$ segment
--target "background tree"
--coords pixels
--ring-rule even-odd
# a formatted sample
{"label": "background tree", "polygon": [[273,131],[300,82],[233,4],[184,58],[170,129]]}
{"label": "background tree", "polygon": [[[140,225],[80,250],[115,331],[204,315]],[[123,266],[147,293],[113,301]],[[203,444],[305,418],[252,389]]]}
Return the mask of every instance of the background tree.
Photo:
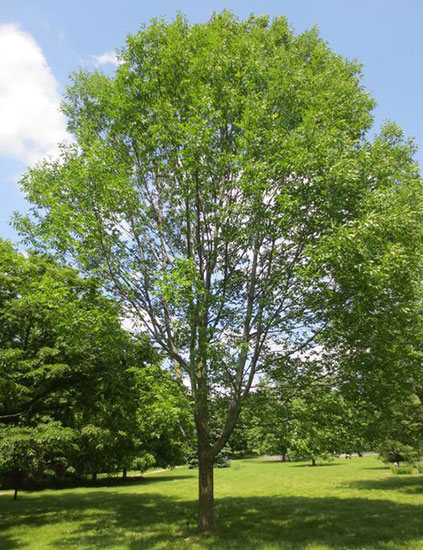
{"label": "background tree", "polygon": [[[56,474],[52,465],[57,464],[57,473],[71,467],[79,474],[109,472],[124,468],[139,453],[155,450],[146,436],[146,430],[139,425],[138,412],[147,399],[158,399],[151,393],[157,389],[146,383],[139,387],[138,382],[145,367],[160,373],[160,358],[144,338],[135,339],[121,327],[119,304],[100,294],[98,282],[93,279],[81,279],[74,270],[56,263],[50,258],[30,253],[27,257],[15,251],[10,243],[0,240],[0,434],[3,456],[0,471],[16,480],[44,473]],[[158,410],[143,410],[143,424],[153,425],[152,414],[157,416]],[[168,383],[167,398],[160,399],[162,409],[177,396],[171,396]],[[52,451],[55,440],[60,458]],[[186,405],[180,406],[186,416]],[[156,431],[160,434],[163,429],[160,425]],[[180,437],[174,445],[180,445]],[[176,459],[167,457],[170,463]],[[62,440],[67,446],[61,447]]]}
{"label": "background tree", "polygon": [[320,242],[320,250],[316,255],[319,270],[326,270],[326,279],[331,281],[330,296],[326,304],[330,325],[324,335],[324,348],[328,355],[335,358],[337,383],[341,385],[347,398],[362,403],[372,403],[377,416],[388,410],[392,402],[406,399],[421,386],[422,334],[422,226],[421,176],[419,166],[412,159],[416,147],[412,140],[405,140],[402,131],[394,124],[387,124],[371,146],[367,144],[363,150],[369,169],[368,175],[373,190],[363,199],[359,214],[343,226],[335,236],[324,237]]}
{"label": "background tree", "polygon": [[40,478],[47,473],[60,473],[66,470],[75,447],[75,432],[70,428],[65,428],[58,422],[39,423],[34,427],[14,426],[8,426],[0,430],[0,474],[7,476],[7,483],[14,491],[14,500],[17,499],[18,491],[27,477],[31,476]]}
{"label": "background tree", "polygon": [[249,403],[240,417],[248,419],[245,423],[249,428],[249,441],[260,454],[280,455],[282,459],[310,458],[314,466],[317,458],[327,458],[342,453],[361,452],[365,447],[365,438],[368,433],[364,403],[357,398],[352,400],[342,393],[342,387],[335,378],[336,363],[329,364],[326,360],[319,357],[309,358],[305,361],[300,357],[296,357],[282,365],[275,366],[270,375],[262,380],[254,394],[250,395]]}
{"label": "background tree", "polygon": [[291,407],[291,413],[293,418],[290,449],[294,457],[310,458],[314,467],[318,458],[326,459],[342,453],[350,453],[357,450],[351,438],[354,433],[352,429],[352,418],[353,412],[350,405],[344,401],[339,392],[325,385],[314,385],[293,400]]}
{"label": "background tree", "polygon": [[186,388],[179,379],[175,379],[170,372],[161,368],[156,362],[141,369],[136,367],[133,369],[134,381],[133,391],[135,392],[137,404],[137,413],[138,436],[140,444],[140,450],[148,453],[153,456],[156,464],[161,467],[173,466],[184,463],[195,440],[192,412],[192,403]]}
{"label": "background tree", "polygon": [[383,461],[393,463],[407,462],[411,464],[421,461],[423,454],[422,436],[423,432],[423,406],[421,398],[413,392],[408,395],[401,395],[399,400],[398,395],[387,395],[384,404],[376,409],[377,417],[370,425],[373,448],[378,451]]}
{"label": "background tree", "polygon": [[293,432],[292,421],[293,421],[289,390],[285,387],[280,392],[267,381],[263,381],[258,390],[250,395],[240,416],[240,423],[245,429],[247,433],[247,439],[249,447],[259,454],[276,456],[280,456],[282,461],[286,461],[291,444],[291,440],[293,436]]}
{"label": "background tree", "polygon": [[[396,260],[390,272],[397,275],[413,252],[420,182],[411,152],[388,129],[373,145],[364,138],[372,123],[373,101],[361,86],[360,66],[331,52],[314,29],[296,37],[284,18],[252,17],[243,22],[224,11],[205,24],[190,26],[182,16],[169,24],[159,19],[126,40],[115,76],[109,77],[97,71],[75,73],[64,107],[76,143],[62,150],[61,160],[43,163],[23,177],[22,187],[33,207],[31,216],[18,218],[17,225],[30,241],[72,258],[82,269],[104,279],[107,289],[124,301],[132,316],[166,353],[190,382],[198,446],[199,468],[199,529],[213,529],[213,460],[228,440],[257,373],[272,361],[275,354],[285,357],[318,344],[337,306],[350,305],[352,292],[358,305],[362,293],[373,292],[364,303],[367,307],[391,301],[391,294],[382,284],[372,290],[365,286],[338,293],[341,277],[348,282],[348,263],[333,258],[330,252],[339,249],[353,228],[363,228],[376,209],[379,223],[396,211],[393,204],[406,206],[407,223],[387,240],[382,233],[372,232],[372,248],[382,252],[375,257],[382,278],[386,256]],[[217,392],[228,397],[228,409],[217,440],[210,440],[209,405]],[[343,331],[332,331],[332,349]],[[363,255],[364,266],[375,259]]]}

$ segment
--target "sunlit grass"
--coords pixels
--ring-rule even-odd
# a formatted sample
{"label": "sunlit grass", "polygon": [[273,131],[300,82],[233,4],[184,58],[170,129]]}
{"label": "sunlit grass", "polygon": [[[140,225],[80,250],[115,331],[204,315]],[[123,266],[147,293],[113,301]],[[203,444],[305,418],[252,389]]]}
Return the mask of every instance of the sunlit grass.
{"label": "sunlit grass", "polygon": [[341,459],[314,468],[305,463],[289,463],[269,462],[259,459],[235,461],[229,469],[216,470],[216,511],[218,527],[214,536],[201,537],[196,534],[196,472],[186,468],[146,475],[145,480],[113,486],[22,493],[16,502],[11,501],[11,493],[0,495],[0,550],[136,550],[181,549],[192,550],[408,550],[423,550],[423,476],[418,474],[410,476],[395,476],[376,459],[367,458]]}

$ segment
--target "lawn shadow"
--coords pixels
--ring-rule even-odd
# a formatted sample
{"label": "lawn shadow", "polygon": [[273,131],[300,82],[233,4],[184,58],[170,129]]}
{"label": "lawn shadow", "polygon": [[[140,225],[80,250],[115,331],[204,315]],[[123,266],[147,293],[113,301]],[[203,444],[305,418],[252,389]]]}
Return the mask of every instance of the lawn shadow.
{"label": "lawn shadow", "polygon": [[368,490],[380,490],[397,491],[409,494],[423,494],[423,476],[411,475],[396,475],[392,474],[392,475],[380,480],[361,480],[348,483],[349,487]]}
{"label": "lawn shadow", "polygon": [[292,467],[297,468],[316,468],[327,467],[340,466],[344,466],[348,464],[346,463],[332,463],[328,462],[330,463],[317,463],[314,465],[310,463],[300,464],[292,464]]}
{"label": "lawn shadow", "polygon": [[156,475],[152,476],[143,477],[142,480],[141,485],[152,484],[154,484],[158,482],[171,481],[190,479],[193,479],[194,475],[164,475],[162,476]]}
{"label": "lawn shadow", "polygon": [[19,544],[17,540],[13,538],[8,536],[5,534],[0,532],[0,546],[1,550],[16,550],[19,548]]}
{"label": "lawn shadow", "polygon": [[89,479],[79,479],[49,480],[38,483],[30,483],[22,490],[32,493],[41,492],[45,490],[61,491],[66,490],[75,490],[79,488],[106,488],[130,486],[143,486],[158,482],[186,479],[192,479],[193,475],[160,475],[150,476],[136,475],[124,478],[120,477],[109,477],[99,478],[95,480]]}
{"label": "lawn shadow", "polygon": [[286,460],[284,461],[281,459],[261,459],[254,461],[258,464],[290,464],[291,462]]}
{"label": "lawn shadow", "polygon": [[[127,492],[108,490],[102,491],[94,490],[86,492],[39,493],[36,497],[1,503],[0,548],[4,550],[33,550],[30,546],[1,537],[7,528],[19,528],[24,524],[36,529],[50,523],[58,526],[57,539],[50,543],[51,550],[98,550],[102,548],[121,548],[127,550],[143,550],[189,548],[187,541],[195,541],[196,547],[206,550],[259,550],[271,547],[287,550],[303,550],[321,545],[334,550],[345,549],[363,550],[370,547],[374,550],[386,550],[388,546],[400,549],[409,542],[423,539],[423,507],[381,499],[373,500],[366,498],[329,498],[285,497],[278,495],[271,497],[227,497],[216,500],[217,532],[212,536],[199,538],[195,529],[197,503],[193,500],[183,500],[157,493]],[[67,524],[65,529],[60,529],[60,523]]]}
{"label": "lawn shadow", "polygon": [[[382,550],[394,542],[396,546],[391,546],[399,549],[410,541],[423,538],[423,506],[417,506],[379,499],[375,500],[356,498],[327,498],[287,497],[277,496],[273,497],[237,498],[226,498],[218,501],[217,509],[221,522],[219,534],[222,541],[232,541],[231,549],[241,548],[251,550],[269,547],[279,541],[282,549],[303,550],[323,545],[334,550],[347,549],[363,549]],[[215,550],[221,548],[217,544],[209,546]]]}

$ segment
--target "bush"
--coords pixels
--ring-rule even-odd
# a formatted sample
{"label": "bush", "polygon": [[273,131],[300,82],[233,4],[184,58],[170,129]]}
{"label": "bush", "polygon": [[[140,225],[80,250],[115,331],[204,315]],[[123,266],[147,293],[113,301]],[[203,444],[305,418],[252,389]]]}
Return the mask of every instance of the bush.
{"label": "bush", "polygon": [[131,465],[131,469],[139,471],[143,473],[156,464],[155,457],[149,453],[145,453],[136,457],[135,457]]}
{"label": "bush", "polygon": [[413,465],[407,464],[400,466],[396,466],[392,465],[391,464],[390,469],[393,474],[402,475],[412,474],[414,469]]}

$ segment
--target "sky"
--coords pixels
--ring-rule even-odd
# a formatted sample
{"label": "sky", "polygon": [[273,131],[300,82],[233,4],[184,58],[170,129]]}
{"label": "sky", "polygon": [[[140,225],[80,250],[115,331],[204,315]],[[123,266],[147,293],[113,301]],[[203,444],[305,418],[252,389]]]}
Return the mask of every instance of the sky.
{"label": "sky", "polygon": [[202,2],[190,0],[182,0],[178,3],[157,0],[148,3],[143,0],[0,0],[0,236],[18,242],[19,237],[9,223],[13,211],[25,212],[28,207],[17,183],[29,166],[47,156],[54,157],[59,142],[67,138],[65,117],[60,113],[60,103],[71,73],[82,66],[92,70],[96,67],[109,72],[114,70],[115,50],[123,45],[126,36],[154,17],[164,17],[171,21],[179,9],[193,23],[206,21],[214,11],[230,10],[242,18],[254,14],[285,15],[298,34],[316,24],[323,38],[335,52],[360,61],[364,67],[363,84],[376,100],[378,105],[375,111],[375,131],[385,119],[396,121],[420,148],[416,158],[423,166],[423,32],[423,0],[243,0]]}

